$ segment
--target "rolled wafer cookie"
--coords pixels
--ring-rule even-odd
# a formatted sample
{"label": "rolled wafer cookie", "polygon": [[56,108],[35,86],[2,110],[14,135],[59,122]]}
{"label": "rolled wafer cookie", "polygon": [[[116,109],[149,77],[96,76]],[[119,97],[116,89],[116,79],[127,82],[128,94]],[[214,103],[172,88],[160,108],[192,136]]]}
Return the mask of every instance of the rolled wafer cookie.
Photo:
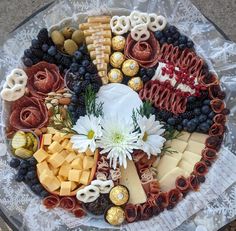
{"label": "rolled wafer cookie", "polygon": [[93,17],[89,17],[87,21],[89,22],[87,23],[109,23],[111,19],[111,17],[109,16],[91,16]]}
{"label": "rolled wafer cookie", "polygon": [[87,30],[84,30],[84,34],[86,37],[89,36],[97,36],[99,35],[104,37],[105,38],[111,38],[112,36],[111,30],[107,30],[95,29],[91,29]]}
{"label": "rolled wafer cookie", "polygon": [[90,37],[86,37],[86,44],[98,44],[98,43],[100,44],[107,45],[111,46],[111,38],[105,38],[101,36],[88,36]]}
{"label": "rolled wafer cookie", "polygon": [[96,50],[97,51],[102,51],[107,54],[111,54],[111,47],[109,46],[105,46],[97,44],[96,46],[93,44],[89,44],[87,47],[88,51],[91,52]]}
{"label": "rolled wafer cookie", "polygon": [[79,25],[79,29],[84,31],[85,30],[94,29],[94,28],[98,29],[109,30],[111,29],[110,26],[109,22],[108,24],[94,23],[83,23]]}

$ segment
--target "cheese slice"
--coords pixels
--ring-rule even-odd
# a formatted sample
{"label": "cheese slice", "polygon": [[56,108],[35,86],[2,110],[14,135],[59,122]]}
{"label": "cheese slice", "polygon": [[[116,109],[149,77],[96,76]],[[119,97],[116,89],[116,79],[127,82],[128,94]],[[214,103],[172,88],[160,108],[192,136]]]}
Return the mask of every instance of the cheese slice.
{"label": "cheese slice", "polygon": [[191,140],[190,139],[186,148],[186,151],[189,151],[199,155],[201,155],[202,151],[205,147],[205,144],[201,143]]}
{"label": "cheese slice", "polygon": [[180,168],[187,172],[189,176],[191,174],[193,170],[194,164],[192,164],[184,160],[181,160],[178,166]]}
{"label": "cheese slice", "polygon": [[194,164],[200,161],[201,159],[201,155],[196,154],[189,151],[185,151],[183,154],[183,160],[185,160],[190,163],[194,163]]}
{"label": "cheese slice", "polygon": [[168,155],[164,155],[159,162],[158,166],[157,167],[158,174],[157,177],[158,181],[160,179],[169,172],[173,169],[178,165],[179,160],[172,157]]}
{"label": "cheese slice", "polygon": [[204,145],[206,138],[207,140],[208,135],[203,134],[201,133],[197,133],[195,132],[191,134],[190,140],[195,141],[201,143],[203,143]]}
{"label": "cheese slice", "polygon": [[173,149],[181,153],[183,153],[186,148],[188,144],[187,142],[181,140],[175,139],[174,138],[171,142],[171,149]]}
{"label": "cheese slice", "polygon": [[70,195],[71,189],[72,184],[71,183],[70,181],[63,181],[65,182],[61,182],[60,196],[66,196]]}
{"label": "cheese slice", "polygon": [[146,194],[143,188],[140,180],[135,166],[133,161],[129,160],[127,160],[127,168],[121,167],[121,173],[120,184],[126,186],[128,189],[130,194],[129,203],[136,204],[142,203],[146,202],[147,198]]}
{"label": "cheese slice", "polygon": [[179,152],[175,152],[169,153],[171,152],[166,152],[165,155],[171,156],[173,158],[177,159],[179,162],[182,158],[182,156],[183,154]]}
{"label": "cheese slice", "polygon": [[163,177],[161,179],[159,182],[160,184],[161,191],[166,192],[174,188],[175,188],[175,182],[177,177],[182,175],[183,176],[187,177],[188,174],[182,169],[178,167],[177,167],[173,169],[169,172]]}
{"label": "cheese slice", "polygon": [[191,134],[187,132],[183,131],[182,131],[178,137],[177,139],[179,140],[186,141],[187,142]]}

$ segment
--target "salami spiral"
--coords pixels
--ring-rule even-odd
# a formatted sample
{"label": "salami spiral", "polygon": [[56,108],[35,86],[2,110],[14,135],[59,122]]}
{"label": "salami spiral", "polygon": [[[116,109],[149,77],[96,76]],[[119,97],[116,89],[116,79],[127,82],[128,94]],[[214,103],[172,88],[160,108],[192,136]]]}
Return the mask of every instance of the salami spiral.
{"label": "salami spiral", "polygon": [[43,205],[48,209],[53,209],[59,206],[60,204],[60,198],[57,196],[51,195],[43,199]]}
{"label": "salami spiral", "polygon": [[74,197],[65,197],[61,198],[59,206],[64,209],[68,211],[72,211],[75,207],[76,205],[76,201]]}
{"label": "salami spiral", "polygon": [[205,176],[208,171],[208,167],[207,166],[203,161],[196,163],[194,167],[193,173],[198,176]]}

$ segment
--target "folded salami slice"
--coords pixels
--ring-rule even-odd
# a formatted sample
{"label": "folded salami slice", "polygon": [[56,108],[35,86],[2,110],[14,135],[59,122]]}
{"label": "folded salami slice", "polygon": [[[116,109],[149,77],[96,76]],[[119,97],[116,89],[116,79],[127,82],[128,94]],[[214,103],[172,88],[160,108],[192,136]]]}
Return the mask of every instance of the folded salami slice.
{"label": "folded salami slice", "polygon": [[223,135],[225,131],[225,126],[221,124],[215,123],[214,123],[209,130],[209,135]]}
{"label": "folded salami slice", "polygon": [[217,114],[213,119],[213,120],[215,123],[224,125],[226,122],[226,115],[222,114]]}
{"label": "folded salami slice", "polygon": [[60,203],[60,207],[68,211],[72,211],[76,206],[76,201],[74,197],[63,197],[62,199],[61,197]]}
{"label": "folded salami slice", "polygon": [[213,99],[218,98],[222,100],[225,98],[225,92],[223,91],[222,90],[219,84],[215,84],[210,86],[209,87],[208,89],[210,98]]}
{"label": "folded salami slice", "polygon": [[156,205],[160,208],[166,208],[168,205],[168,193],[166,192],[162,192],[158,194],[155,201]]}
{"label": "folded salami slice", "polygon": [[209,148],[205,148],[202,153],[203,160],[212,162],[213,161],[217,158],[217,154],[216,150]]}
{"label": "folded salami slice", "polygon": [[199,82],[200,80],[200,83],[206,87],[208,87],[212,85],[217,85],[219,84],[219,80],[217,76],[211,73],[207,73],[209,74],[203,75],[201,76]]}
{"label": "folded salami slice", "polygon": [[184,192],[188,191],[190,186],[190,182],[183,176],[179,176],[176,180],[176,184],[175,182],[176,187],[179,191]]}
{"label": "folded salami slice", "polygon": [[196,163],[194,167],[193,173],[198,176],[205,176],[208,171],[208,167],[207,166],[203,161]]}
{"label": "folded salami slice", "polygon": [[169,205],[174,206],[181,200],[183,195],[182,194],[178,189],[173,189],[169,191],[168,194],[168,201]]}
{"label": "folded salami slice", "polygon": [[221,135],[215,135],[213,136],[209,136],[206,140],[205,142],[206,146],[207,147],[213,149],[217,151],[220,149],[221,144],[223,140],[223,136]]}
{"label": "folded salami slice", "polygon": [[51,195],[43,199],[43,205],[48,209],[53,209],[59,206],[60,204],[60,198],[57,196]]}
{"label": "folded salami slice", "polygon": [[86,213],[84,209],[79,205],[76,205],[76,206],[72,211],[75,216],[76,217],[80,218],[86,215]]}
{"label": "folded salami slice", "polygon": [[191,189],[195,191],[198,191],[200,183],[197,177],[198,176],[192,175],[188,178],[188,179],[190,186]]}
{"label": "folded salami slice", "polygon": [[216,113],[220,113],[225,109],[225,105],[223,101],[219,99],[213,99],[212,101],[211,99],[211,104],[212,110]]}
{"label": "folded salami slice", "polygon": [[135,221],[137,217],[137,207],[135,205],[131,204],[127,204],[125,207],[125,213],[126,221],[129,223],[131,223]]}
{"label": "folded salami slice", "polygon": [[146,220],[152,217],[153,215],[153,210],[151,205],[147,203],[146,203],[142,205],[141,214],[141,220]]}

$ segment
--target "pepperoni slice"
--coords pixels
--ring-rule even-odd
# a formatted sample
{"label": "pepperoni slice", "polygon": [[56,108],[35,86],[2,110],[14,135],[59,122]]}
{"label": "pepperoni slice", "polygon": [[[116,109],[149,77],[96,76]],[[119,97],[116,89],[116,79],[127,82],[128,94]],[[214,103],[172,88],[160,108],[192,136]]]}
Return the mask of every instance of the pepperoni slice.
{"label": "pepperoni slice", "polygon": [[195,175],[200,176],[205,176],[208,171],[208,168],[206,164],[202,161],[197,163],[196,163],[194,167],[194,170],[193,171]]}
{"label": "pepperoni slice", "polygon": [[180,201],[182,197],[182,193],[177,189],[173,189],[169,191],[168,194],[168,201],[169,205],[174,206]]}
{"label": "pepperoni slice", "polygon": [[188,179],[190,186],[191,189],[195,191],[198,191],[199,187],[199,181],[197,177],[198,176],[192,175],[188,178]]}
{"label": "pepperoni slice", "polygon": [[209,134],[210,136],[219,135],[223,135],[225,131],[225,126],[224,126],[220,124],[214,123],[209,130]]}
{"label": "pepperoni slice", "polygon": [[212,162],[213,161],[216,159],[217,155],[217,154],[216,150],[209,148],[205,148],[202,153],[203,159],[203,160]]}
{"label": "pepperoni slice", "polygon": [[46,208],[49,209],[53,209],[59,206],[60,204],[60,198],[57,196],[51,195],[43,199],[43,203]]}
{"label": "pepperoni slice", "polygon": [[188,191],[190,184],[188,180],[183,176],[179,176],[176,180],[176,184],[175,182],[176,187],[179,191],[184,192]]}
{"label": "pepperoni slice", "polygon": [[222,114],[217,114],[213,119],[213,120],[215,123],[224,125],[226,122],[226,115]]}
{"label": "pepperoni slice", "polygon": [[68,211],[70,211],[74,209],[76,205],[76,201],[74,197],[64,197],[60,200],[60,204],[59,206],[64,209]]}
{"label": "pepperoni slice", "polygon": [[223,101],[219,99],[215,99],[211,100],[211,104],[210,102],[213,111],[216,113],[221,113],[225,107],[225,105]]}
{"label": "pepperoni slice", "polygon": [[80,207],[82,206],[77,205],[72,211],[75,216],[76,217],[80,218],[85,216],[86,214],[86,213],[83,208]]}
{"label": "pepperoni slice", "polygon": [[135,205],[131,204],[127,204],[125,207],[125,213],[126,221],[129,223],[131,223],[135,221],[137,217],[137,209]]}

